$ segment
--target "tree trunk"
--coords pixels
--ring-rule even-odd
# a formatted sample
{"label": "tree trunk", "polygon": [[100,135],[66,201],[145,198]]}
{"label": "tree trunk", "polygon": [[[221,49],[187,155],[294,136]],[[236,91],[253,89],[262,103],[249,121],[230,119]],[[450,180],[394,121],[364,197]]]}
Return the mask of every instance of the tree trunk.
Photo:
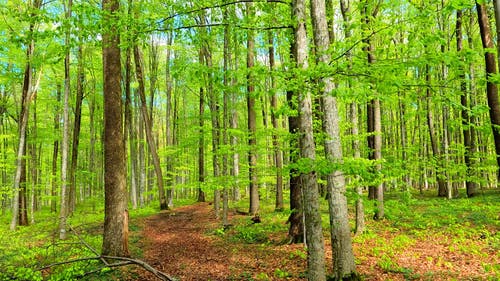
{"label": "tree trunk", "polygon": [[274,36],[272,32],[268,32],[269,52],[269,64],[271,75],[271,88],[273,92],[271,99],[271,121],[273,128],[272,143],[273,147],[273,151],[274,163],[276,170],[276,192],[275,207],[275,211],[283,211],[284,207],[283,198],[283,155],[280,148],[279,141],[278,131],[279,127],[278,123],[279,119],[278,112],[278,94],[276,91],[276,84],[275,79],[273,73],[275,65],[274,42]]}
{"label": "tree trunk", "polygon": [[[222,136],[222,145],[225,147],[229,146],[228,131],[230,115],[229,104],[229,99],[230,91],[228,90],[230,85],[230,78],[229,71],[231,60],[231,47],[230,26],[227,24],[224,28],[223,62],[223,83],[224,87],[223,94],[223,113]],[[222,198],[223,202],[223,214],[222,216],[223,226],[229,225],[228,215],[229,209],[229,192],[227,179],[229,175],[228,158],[229,153],[225,152],[224,151],[222,163],[222,174],[224,178],[224,182]],[[227,23],[229,17],[227,7],[223,11],[224,22]]]}
{"label": "tree trunk", "polygon": [[[380,161],[382,160],[382,141],[381,118],[380,100],[376,97],[372,97],[367,106],[368,124],[368,133],[373,134],[368,137],[368,142],[371,156],[370,158],[378,162],[374,168],[380,173],[381,167]],[[374,219],[379,220],[384,218],[384,196],[383,183],[381,182],[376,186],[371,186],[370,189],[369,198],[377,200],[377,208],[375,212]],[[366,30],[370,29],[371,19],[376,17],[381,1],[378,1],[373,9],[370,10],[368,1],[364,0],[363,3],[363,23]],[[369,38],[362,39],[366,45],[364,49],[367,56],[367,62],[369,66],[375,63],[374,48],[373,44]]]}
{"label": "tree trunk", "polygon": [[[167,41],[166,62],[166,72],[165,76],[166,80],[166,94],[167,98],[166,103],[166,114],[165,118],[166,138],[166,144],[168,148],[174,147],[175,132],[173,123],[175,123],[175,117],[172,108],[172,98],[173,84],[171,75],[170,70],[171,47],[173,40],[173,33],[169,33]],[[166,158],[167,194],[167,199],[169,207],[172,208],[173,206],[173,187],[174,167],[173,163],[175,162],[173,155],[169,153]]]}
{"label": "tree trunk", "polygon": [[[493,49],[494,45],[490,28],[486,4],[479,4],[476,0],[476,7],[477,11],[482,43],[485,50],[485,64],[487,83],[487,98],[490,118],[493,134],[497,164],[500,168],[500,104],[497,85],[490,78],[498,73],[494,54],[486,49]],[[497,179],[499,176],[500,171],[497,167]]]}
{"label": "tree trunk", "polygon": [[[466,167],[466,193],[468,197],[474,197],[477,193],[478,184],[471,179],[474,175],[474,153],[476,149],[474,139],[475,131],[473,124],[475,124],[469,115],[469,111],[472,107],[469,101],[472,91],[468,91],[467,82],[465,71],[465,65],[462,65],[459,70],[460,72],[459,77],[460,81],[461,97],[460,97],[462,108],[461,112],[463,140],[465,149],[464,160]],[[461,53],[463,50],[462,28],[463,14],[461,10],[457,10],[457,18],[455,31],[456,33],[456,38],[457,52]],[[473,76],[470,72],[470,80],[473,81]],[[461,60],[465,64],[464,59]]]}
{"label": "tree trunk", "polygon": [[[321,281],[326,280],[325,267],[324,243],[319,206],[319,196],[316,173],[314,169],[310,171],[300,171],[303,190],[303,200],[308,203],[303,205],[305,220],[305,227],[308,258],[308,280]],[[298,92],[299,108],[299,130],[300,138],[299,143],[301,159],[313,164],[315,160],[315,144],[313,135],[312,104],[311,94],[307,91],[308,87],[301,87],[302,89]],[[295,51],[295,56],[297,67],[303,70],[308,70],[308,42],[306,30],[306,6],[304,0],[294,0],[292,6],[293,13],[292,17],[295,19],[297,24],[294,31]],[[302,77],[297,77],[299,84],[307,80]]]}
{"label": "tree trunk", "polygon": [[[353,252],[348,214],[345,180],[343,172],[338,170],[327,175],[327,189],[330,196],[328,197],[332,254],[333,260],[333,271],[335,275],[335,280],[351,280],[357,277]],[[343,159],[342,146],[340,136],[340,123],[336,98],[332,95],[335,85],[330,77],[322,78],[323,90],[321,94],[323,130],[325,134],[325,158],[334,163],[342,163]],[[326,14],[325,0],[311,0],[311,14],[317,63],[326,65],[330,64],[331,60],[328,50],[330,44]]]}
{"label": "tree trunk", "polygon": [[160,210],[165,210],[169,209],[166,198],[165,193],[163,182],[163,177],[159,157],[157,152],[157,148],[153,134],[151,130],[152,127],[150,123],[151,122],[146,103],[145,91],[142,56],[140,52],[139,48],[136,44],[134,47],[134,56],[136,71],[136,76],[139,84],[138,93],[141,103],[141,111],[143,119],[147,142],[151,155],[158,186],[159,197],[160,205]]}
{"label": "tree trunk", "polygon": [[[204,88],[200,86],[199,101],[199,129],[198,152],[198,183],[200,186],[198,189],[198,197],[197,202],[206,202],[205,193],[201,186],[205,181],[205,157],[204,152],[205,148],[204,131],[204,117],[205,105]],[[200,64],[204,61],[203,56],[200,49],[199,56]]]}
{"label": "tree trunk", "polygon": [[103,24],[102,47],[103,45],[103,70],[104,110],[104,152],[105,186],[105,212],[103,238],[102,254],[110,256],[128,256],[128,220],[126,174],[125,145],[123,132],[122,111],[121,84],[120,37],[117,24],[119,15],[119,0],[103,0],[102,7],[105,13]]}
{"label": "tree trunk", "polygon": [[[257,144],[256,129],[255,90],[255,82],[252,73],[254,65],[255,55],[255,44],[254,31],[250,29],[247,32],[247,68],[248,72],[247,77],[247,121],[249,138],[248,139],[249,150],[248,154],[249,172],[249,179],[250,201],[249,213],[254,216],[258,214],[259,210],[259,193],[257,171]],[[251,19],[254,15],[254,10],[253,3],[247,3],[247,17]]]}
{"label": "tree trunk", "polygon": [[[137,209],[138,205],[137,186],[138,179],[137,177],[138,171],[137,166],[137,144],[134,123],[132,104],[132,95],[131,91],[132,75],[131,76],[132,68],[132,44],[130,39],[127,43],[125,59],[125,80],[124,84],[125,90],[125,137],[126,147],[129,146],[129,161],[127,161],[130,165],[130,200],[132,204],[132,209]],[[128,16],[131,16],[132,12],[132,0],[128,0]],[[132,29],[129,25],[128,30]]]}
{"label": "tree trunk", "polygon": [[[426,89],[427,111],[427,122],[433,156],[437,162],[437,166],[441,168],[442,162],[442,156],[440,147],[438,143],[438,138],[436,130],[435,131],[434,117],[432,105],[432,92],[430,86],[430,74],[429,65],[426,65],[426,82],[428,86]],[[446,197],[447,192],[446,189],[446,182],[443,174],[438,167],[435,172],[438,185],[438,197]]]}
{"label": "tree trunk", "polygon": [[[55,137],[53,144],[52,164],[51,179],[51,200],[50,198],[51,206],[51,213],[55,213],[57,210],[57,186],[58,182],[57,178],[58,164],[59,142],[59,138]],[[58,134],[60,127],[60,110],[59,106],[61,99],[61,88],[60,84],[57,84],[56,97],[57,104],[56,107],[56,112],[54,116],[54,130],[56,135]]]}
{"label": "tree trunk", "polygon": [[69,172],[69,177],[70,183],[69,194],[68,198],[69,202],[68,213],[73,213],[76,203],[76,178],[75,174],[78,166],[78,162],[79,140],[80,136],[81,120],[82,104],[84,93],[84,82],[85,78],[83,56],[83,48],[81,44],[78,49],[77,83],[76,100],[74,116],[74,121],[72,141],[72,145],[71,164]]}

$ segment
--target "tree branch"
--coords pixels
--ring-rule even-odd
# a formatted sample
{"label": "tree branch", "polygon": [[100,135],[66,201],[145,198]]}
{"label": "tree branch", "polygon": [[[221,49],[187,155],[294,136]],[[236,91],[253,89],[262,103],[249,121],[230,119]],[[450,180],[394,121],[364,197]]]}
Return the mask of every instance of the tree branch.
{"label": "tree branch", "polygon": [[159,22],[160,24],[168,20],[172,19],[181,15],[185,15],[202,11],[210,9],[218,8],[222,8],[228,6],[237,4],[242,3],[277,3],[290,5],[288,4],[292,3],[284,0],[236,0],[238,1],[233,1],[225,3],[213,5],[214,6],[207,6],[191,10],[186,11],[181,13],[176,13],[167,17]]}

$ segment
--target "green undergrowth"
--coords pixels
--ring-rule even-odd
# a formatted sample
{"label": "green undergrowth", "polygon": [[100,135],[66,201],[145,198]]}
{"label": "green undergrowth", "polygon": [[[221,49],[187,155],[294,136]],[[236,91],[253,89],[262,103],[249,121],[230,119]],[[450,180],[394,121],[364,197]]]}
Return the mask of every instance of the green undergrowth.
{"label": "green undergrowth", "polygon": [[[486,259],[490,253],[500,253],[500,193],[497,189],[483,192],[472,198],[457,198],[449,200],[436,197],[435,192],[422,194],[406,192],[387,192],[385,203],[385,219],[377,222],[372,219],[375,208],[375,202],[364,198],[366,220],[367,224],[365,233],[354,237],[353,243],[360,246],[355,260],[360,265],[375,257],[377,267],[384,272],[401,275],[407,280],[419,280],[444,275],[455,279],[457,269],[452,262],[437,258],[431,261],[449,272],[416,272],[414,268],[398,265],[398,257],[404,256],[409,248],[418,247],[419,243],[427,241],[438,241],[447,247],[447,251],[453,254],[469,256],[479,259]],[[287,220],[290,212],[274,212],[272,199],[268,201],[262,200],[259,215],[262,222],[257,224],[252,223],[249,216],[241,216],[232,221],[233,226],[227,229],[219,228],[213,232],[227,240],[253,244],[260,244],[270,246],[285,242],[288,228]],[[329,240],[328,206],[326,200],[322,200],[321,208],[325,238]],[[500,279],[500,267],[484,262],[483,267],[484,273]],[[350,213],[354,214],[354,202],[357,196],[354,192],[348,192]],[[246,200],[236,204],[234,208],[245,211],[247,207]],[[417,254],[413,257],[417,260],[423,258]],[[352,216],[350,225],[354,228]],[[370,275],[364,276],[369,281]]]}
{"label": "green undergrowth", "polygon": [[[500,253],[500,193],[496,190],[491,190],[482,193],[472,198],[457,198],[449,200],[435,197],[435,192],[423,194],[399,193],[390,193],[386,195],[385,206],[385,220],[377,222],[368,219],[367,232],[354,238],[354,243],[360,244],[361,255],[357,257],[357,263],[362,263],[373,257],[377,259],[377,266],[387,273],[398,273],[403,275],[406,280],[410,280],[431,278],[414,273],[413,269],[400,266],[397,261],[397,257],[408,255],[408,249],[414,246],[417,242],[433,241],[445,246],[447,251],[452,254],[471,256],[479,260],[487,260],[490,253]],[[427,257],[428,261],[448,270],[448,277],[453,277],[457,270],[453,263],[439,257]],[[495,280],[500,277],[500,267],[484,262],[483,267],[485,273]],[[365,207],[367,212],[375,209],[374,202],[365,200]],[[427,275],[434,277],[445,273],[428,272]],[[419,256],[418,252],[411,254]],[[415,259],[422,258],[414,255]],[[367,213],[367,218],[371,215]]]}
{"label": "green undergrowth", "polygon": [[[10,216],[3,216],[0,221],[2,226],[0,230],[0,280],[25,280],[29,281],[46,280],[109,280],[119,273],[103,266],[102,262],[97,259],[86,259],[98,256],[101,251],[102,241],[102,228],[104,216],[104,206],[91,202],[77,206],[76,211],[68,219],[68,226],[67,239],[59,240],[58,223],[58,214],[51,213],[47,208],[35,213],[35,223],[28,226],[19,226],[15,232],[8,229]],[[134,239],[137,240],[137,234],[133,231],[141,229],[137,224],[139,218],[143,218],[158,212],[156,206],[150,206],[135,210],[130,210],[130,253],[135,257],[142,255],[140,249],[135,246]]]}

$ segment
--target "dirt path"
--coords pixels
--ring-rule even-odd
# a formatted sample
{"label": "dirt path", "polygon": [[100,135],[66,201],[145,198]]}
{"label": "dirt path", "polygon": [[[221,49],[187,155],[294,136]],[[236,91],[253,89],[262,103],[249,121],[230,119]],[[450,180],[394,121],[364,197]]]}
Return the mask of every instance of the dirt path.
{"label": "dirt path", "polygon": [[[279,245],[272,247],[255,244],[245,244],[224,240],[212,233],[221,223],[215,220],[212,208],[208,203],[198,203],[190,206],[180,207],[172,211],[166,211],[146,219],[143,232],[144,254],[144,260],[157,269],[179,280],[252,280],[262,278],[269,280],[274,280],[275,275],[284,274],[284,269],[294,269],[299,273],[305,265],[305,259],[290,255],[290,251],[301,248],[301,245]],[[139,269],[137,275],[133,280],[157,280],[154,276]],[[290,274],[286,280],[303,280],[299,274],[295,277]],[[280,267],[283,272],[279,272]]]}
{"label": "dirt path", "polygon": [[223,277],[229,275],[229,267],[227,264],[227,260],[230,254],[227,250],[214,246],[216,242],[212,236],[208,235],[203,235],[213,226],[215,222],[207,204],[196,204],[179,208],[172,211],[163,212],[148,219],[143,232],[146,242],[146,248],[144,254],[145,260],[158,269],[181,280],[223,280]]}

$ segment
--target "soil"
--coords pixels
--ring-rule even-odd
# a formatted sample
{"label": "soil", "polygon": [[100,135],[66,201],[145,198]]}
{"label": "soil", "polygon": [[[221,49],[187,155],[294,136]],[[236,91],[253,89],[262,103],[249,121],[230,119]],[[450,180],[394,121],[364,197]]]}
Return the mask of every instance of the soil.
{"label": "soil", "polygon": [[[143,260],[155,268],[179,280],[305,280],[306,259],[303,244],[290,245],[272,241],[264,244],[247,244],[233,239],[220,237],[215,231],[221,227],[220,220],[216,220],[212,206],[207,203],[198,203],[169,211],[165,211],[144,220],[140,243],[143,250]],[[354,249],[358,264],[357,268],[365,280],[495,280],[482,269],[484,264],[498,264],[500,260],[499,255],[493,252],[472,256],[451,250],[446,244],[446,239],[421,241],[405,246],[405,250],[390,255],[386,265],[380,262],[380,254],[372,251],[378,247],[372,241],[381,241],[368,239],[362,243],[354,243]],[[134,269],[129,275],[129,280],[158,280],[154,275],[141,269]],[[329,242],[325,246],[328,266],[331,267],[331,254]],[[390,242],[395,233],[387,232],[382,235]],[[229,216],[230,221],[237,217],[245,217],[236,213]],[[287,233],[283,233],[283,239]]]}

